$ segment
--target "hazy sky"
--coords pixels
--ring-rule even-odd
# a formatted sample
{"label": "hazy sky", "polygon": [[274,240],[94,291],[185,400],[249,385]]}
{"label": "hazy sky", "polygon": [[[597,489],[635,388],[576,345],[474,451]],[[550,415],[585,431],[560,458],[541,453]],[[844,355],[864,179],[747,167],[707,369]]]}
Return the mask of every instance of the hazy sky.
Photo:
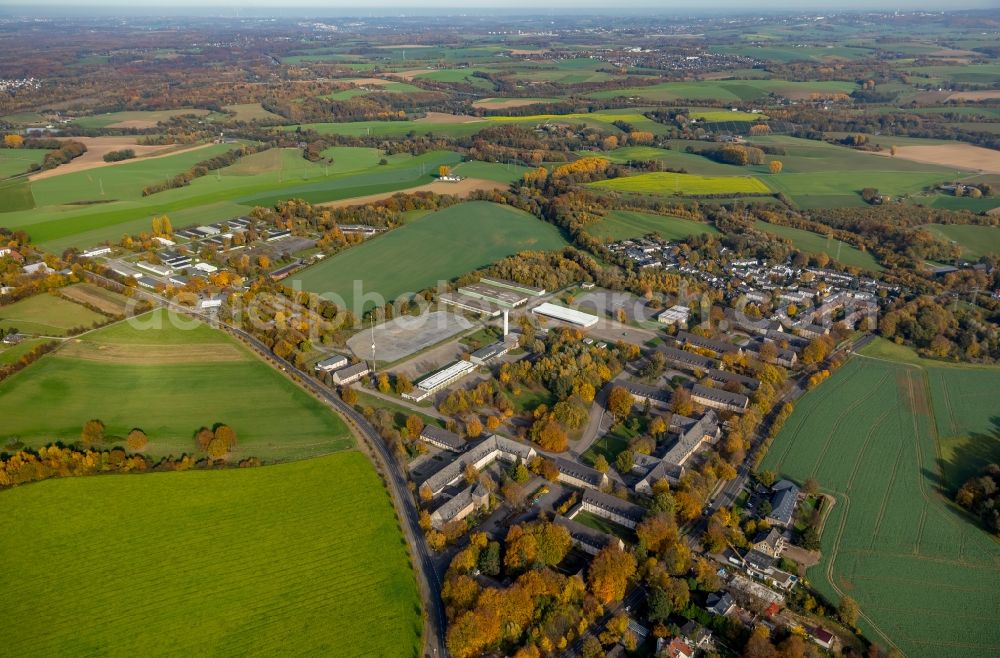
{"label": "hazy sky", "polygon": [[[911,10],[917,9],[946,10],[997,7],[997,0],[777,0],[619,0],[611,4],[606,0],[550,0],[540,3],[536,0],[294,0],[283,2],[275,0],[172,0],[168,2],[154,0],[141,5],[148,9],[156,6],[173,7],[189,6],[204,9],[214,7],[237,8],[276,7],[278,12],[291,8],[302,9],[330,10],[338,14],[352,9],[361,14],[382,10],[461,9],[472,12],[489,7],[530,8],[541,14],[549,10],[585,9],[590,10],[639,9],[670,13],[679,10],[740,10],[744,12],[786,10],[805,11],[838,9],[843,10],[888,9]],[[85,0],[79,3],[68,0],[35,0],[29,3],[22,0],[0,0],[0,7],[37,5],[73,7],[77,11],[87,6],[114,7],[137,7],[135,0]]]}

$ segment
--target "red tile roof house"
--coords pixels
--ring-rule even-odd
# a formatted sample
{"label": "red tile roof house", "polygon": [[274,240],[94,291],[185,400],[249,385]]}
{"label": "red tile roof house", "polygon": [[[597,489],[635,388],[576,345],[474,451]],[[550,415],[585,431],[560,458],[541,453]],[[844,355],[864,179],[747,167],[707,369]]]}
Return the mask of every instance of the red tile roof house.
{"label": "red tile roof house", "polygon": [[835,636],[831,633],[820,627],[817,627],[812,630],[810,634],[814,642],[825,649],[831,649],[835,640]]}

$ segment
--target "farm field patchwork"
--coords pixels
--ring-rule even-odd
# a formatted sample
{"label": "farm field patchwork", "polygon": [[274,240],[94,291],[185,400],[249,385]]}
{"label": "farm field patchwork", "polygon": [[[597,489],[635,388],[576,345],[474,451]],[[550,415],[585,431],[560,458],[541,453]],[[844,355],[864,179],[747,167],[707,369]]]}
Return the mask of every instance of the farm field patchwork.
{"label": "farm field patchwork", "polygon": [[484,266],[520,251],[561,249],[566,243],[555,227],[519,210],[486,202],[476,201],[457,205],[425,215],[402,226],[331,257],[294,276],[303,289],[343,299],[347,308],[353,310],[362,300],[356,297],[354,286],[357,281],[365,294],[376,293],[388,301],[406,292],[414,292]]}
{"label": "farm field patchwork", "polygon": [[[21,656],[90,653],[107,655],[293,653],[411,658],[418,652],[422,622],[417,587],[390,500],[369,462],[355,450],[295,463],[243,469],[96,476],[51,480],[0,492],[3,503],[0,521],[9,532],[0,546],[0,562],[44,567],[47,576],[37,579],[18,569],[4,569],[0,584],[7,596],[5,650]],[[115,555],[126,552],[117,567],[85,576],[79,569],[80,555]]]}
{"label": "farm field patchwork", "polygon": [[709,176],[663,172],[654,172],[599,181],[588,184],[593,188],[623,192],[629,192],[670,196],[678,195],[687,196],[726,194],[770,194],[771,190],[757,178],[750,176]]}
{"label": "farm field patchwork", "polygon": [[100,128],[111,127],[134,128],[148,128],[155,127],[158,122],[167,120],[173,117],[188,115],[204,116],[209,114],[209,110],[188,108],[184,109],[158,110],[152,111],[126,111],[103,114],[77,118],[73,123],[82,128]]}
{"label": "farm field patchwork", "polygon": [[657,232],[663,239],[676,240],[703,233],[718,234],[718,230],[711,224],[679,218],[640,212],[619,210],[611,212],[599,221],[587,227],[586,231],[594,236],[611,240],[620,240],[638,237]]}
{"label": "farm field patchwork", "polygon": [[65,343],[60,349],[0,383],[0,417],[4,418],[1,440],[15,435],[27,444],[36,446],[59,440],[75,442],[86,419],[98,418],[106,424],[108,436],[123,437],[134,427],[143,428],[150,440],[145,452],[155,456],[188,454],[195,449],[193,434],[200,427],[224,421],[235,429],[240,440],[233,457],[253,456],[272,461],[321,455],[348,447],[353,442],[345,426],[336,415],[226,335],[218,331],[182,318],[189,330],[173,325],[165,311],[156,311],[137,318],[134,328],[130,322],[118,323]]}
{"label": "farm field patchwork", "polygon": [[81,305],[68,300],[60,296],[43,293],[29,297],[8,305],[0,306],[0,329],[8,329],[15,328],[22,333],[50,336],[64,336],[73,328],[89,328],[96,322],[104,321],[105,317]]}
{"label": "farm field patchwork", "polygon": [[[996,413],[995,398],[985,402],[973,387],[1000,386],[1000,369],[926,368],[896,361],[856,356],[819,387],[803,396],[760,465],[799,482],[815,476],[823,490],[837,498],[822,534],[823,561],[808,572],[812,584],[834,601],[847,594],[858,601],[863,615],[860,623],[867,635],[885,646],[890,639],[912,658],[936,657],[943,651],[969,655],[993,655],[1000,651],[1000,628],[991,612],[985,617],[977,611],[990,611],[1000,579],[1000,547],[981,529],[954,506],[940,489],[941,475],[936,459],[942,406],[951,403],[964,412],[978,405]],[[981,379],[958,392],[958,399],[938,400],[941,389],[950,388],[956,379],[981,372]],[[983,410],[957,431],[985,430],[981,423],[989,412]]]}
{"label": "farm field patchwork", "polygon": [[636,97],[651,101],[698,100],[739,101],[752,101],[773,94],[794,99],[807,98],[812,94],[852,93],[856,87],[855,83],[834,81],[806,82],[796,82],[781,80],[720,80],[718,81],[674,82],[661,83],[649,86],[596,92],[588,95],[593,98],[604,99],[624,97]]}
{"label": "farm field patchwork", "polygon": [[849,267],[856,267],[864,270],[879,271],[883,269],[871,254],[860,250],[853,246],[833,238],[828,238],[816,233],[792,227],[769,223],[758,220],[754,225],[758,230],[790,240],[795,248],[811,254],[825,253],[831,258]]}
{"label": "farm field patchwork", "polygon": [[960,225],[952,225],[935,224],[923,226],[925,229],[945,240],[956,243],[961,247],[963,257],[971,259],[977,259],[982,256],[1000,254],[1000,227],[994,226]]}

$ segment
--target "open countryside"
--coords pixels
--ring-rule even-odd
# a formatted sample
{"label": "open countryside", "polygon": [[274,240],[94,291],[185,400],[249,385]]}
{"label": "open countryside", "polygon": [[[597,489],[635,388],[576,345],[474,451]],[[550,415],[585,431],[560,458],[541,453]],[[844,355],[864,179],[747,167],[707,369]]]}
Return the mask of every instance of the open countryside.
{"label": "open countryside", "polygon": [[[374,472],[359,453],[351,451],[292,464],[217,472],[185,472],[106,476],[46,482],[6,492],[2,523],[24,529],[0,545],[0,559],[7,563],[27,560],[46,565],[47,577],[37,578],[6,569],[0,583],[12,601],[4,607],[10,624],[4,640],[7,649],[22,655],[49,655],[84,651],[109,654],[290,652],[322,650],[332,655],[414,656],[420,635],[419,597],[389,499]],[[105,570],[100,577],[82,576],[77,561],[81,553],[95,556],[122,552],[129,548],[120,568]],[[81,619],[77,602],[105,601]],[[63,583],[74,582],[74,597],[64,597]],[[141,633],[120,633],[121,625],[142,627]],[[277,558],[260,564],[262,554]],[[169,542],[162,534],[171,528]]]}
{"label": "open countryside", "polygon": [[[965,376],[977,377],[977,385],[995,389],[1000,382],[1000,369],[982,371],[916,366],[862,355],[855,357],[819,389],[806,395],[772,446],[761,467],[801,481],[813,476],[837,500],[823,529],[823,562],[810,570],[810,578],[830,598],[848,594],[860,603],[865,629],[898,644],[909,657],[936,656],[943,650],[987,656],[1000,649],[1000,635],[995,624],[986,624],[974,611],[987,609],[1000,580],[1000,548],[986,533],[967,522],[946,496],[962,481],[941,478],[976,472],[984,463],[959,463],[943,469],[937,458],[947,449],[947,459],[975,459],[983,450],[967,443],[998,440],[972,437],[993,430],[982,413],[971,423],[952,430],[960,435],[943,446],[941,430],[952,413],[962,417],[984,403],[974,387],[956,391],[950,384]],[[957,636],[949,629],[962,629]]]}

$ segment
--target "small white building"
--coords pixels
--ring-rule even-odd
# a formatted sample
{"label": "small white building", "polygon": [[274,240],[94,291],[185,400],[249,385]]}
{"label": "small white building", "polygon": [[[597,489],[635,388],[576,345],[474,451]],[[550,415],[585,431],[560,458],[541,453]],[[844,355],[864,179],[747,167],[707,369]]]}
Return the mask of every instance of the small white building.
{"label": "small white building", "polygon": [[320,372],[329,372],[341,369],[347,366],[349,362],[346,356],[340,355],[334,355],[317,363],[314,369]]}
{"label": "small white building", "polygon": [[660,313],[657,319],[659,323],[667,325],[677,325],[686,327],[690,316],[690,308],[682,305],[674,305]]}
{"label": "small white building", "polygon": [[194,265],[194,269],[198,270],[207,274],[209,274],[217,272],[219,268],[215,266],[205,262],[201,262]]}
{"label": "small white building", "polygon": [[107,246],[99,246],[91,249],[80,253],[80,257],[89,258],[93,258],[99,256],[110,254],[112,251],[111,247]]}

